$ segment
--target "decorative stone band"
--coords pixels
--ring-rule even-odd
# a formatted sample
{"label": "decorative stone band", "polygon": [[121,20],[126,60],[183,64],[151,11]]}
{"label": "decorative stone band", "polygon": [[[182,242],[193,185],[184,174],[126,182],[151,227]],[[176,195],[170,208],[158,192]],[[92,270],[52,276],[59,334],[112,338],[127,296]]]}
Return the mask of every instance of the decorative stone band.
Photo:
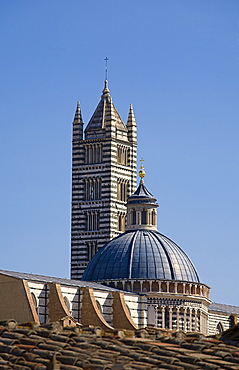
{"label": "decorative stone band", "polygon": [[175,295],[185,295],[190,296],[203,297],[209,300],[210,298],[210,289],[207,285],[199,283],[193,283],[181,281],[163,280],[144,280],[146,279],[130,280],[125,279],[119,280],[111,280],[99,281],[97,282],[117,289],[121,289],[126,291],[130,291],[138,293],[163,293]]}

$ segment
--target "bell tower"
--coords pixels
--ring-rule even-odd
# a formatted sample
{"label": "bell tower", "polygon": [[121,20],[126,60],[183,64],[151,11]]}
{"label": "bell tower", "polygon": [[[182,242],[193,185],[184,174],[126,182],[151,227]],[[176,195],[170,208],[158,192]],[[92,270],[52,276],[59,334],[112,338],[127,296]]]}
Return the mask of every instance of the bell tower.
{"label": "bell tower", "polygon": [[73,122],[72,161],[72,203],[71,226],[71,279],[80,279],[88,263],[94,255],[102,246],[125,230],[126,212],[126,204],[128,196],[135,192],[136,187],[137,145],[137,128],[132,105],[130,105],[127,124],[125,125],[114,105],[108,87],[108,81],[105,80],[100,102],[97,107],[83,133],[84,124],[82,118],[80,105],[78,102]]}

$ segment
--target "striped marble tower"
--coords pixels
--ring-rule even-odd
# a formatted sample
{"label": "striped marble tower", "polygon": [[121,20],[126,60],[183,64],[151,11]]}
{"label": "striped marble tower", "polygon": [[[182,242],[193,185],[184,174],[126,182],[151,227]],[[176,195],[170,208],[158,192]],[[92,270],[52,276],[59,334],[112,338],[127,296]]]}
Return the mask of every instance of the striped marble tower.
{"label": "striped marble tower", "polygon": [[127,124],[124,124],[112,101],[106,80],[100,101],[83,134],[83,122],[79,103],[78,103],[73,123],[72,168],[72,209],[71,232],[71,279],[80,279],[88,263],[95,253],[107,242],[125,230],[126,206],[127,197],[136,190],[137,131],[132,104],[130,107]]}

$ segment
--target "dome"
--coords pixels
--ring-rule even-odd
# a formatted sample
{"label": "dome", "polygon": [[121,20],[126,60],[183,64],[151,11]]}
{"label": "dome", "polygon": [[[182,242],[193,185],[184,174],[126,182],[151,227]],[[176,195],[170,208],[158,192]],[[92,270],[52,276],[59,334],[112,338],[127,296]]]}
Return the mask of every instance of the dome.
{"label": "dome", "polygon": [[196,270],[193,264],[185,252],[175,243],[169,238],[158,232],[156,218],[156,210],[158,206],[156,199],[148,190],[144,183],[143,177],[145,176],[144,167],[141,166],[140,183],[136,191],[128,198],[127,205],[127,223],[125,232],[110,241],[98,251],[88,265],[82,277],[82,280],[89,281],[99,281],[129,279],[135,280],[139,279],[148,280],[163,280],[182,281],[194,283],[200,283],[199,278]]}
{"label": "dome", "polygon": [[105,246],[100,249],[90,262],[83,275],[82,280],[89,281],[120,280],[118,279],[160,279],[183,281],[198,283],[199,279],[197,272],[192,262],[183,250],[175,243],[167,237],[154,230],[137,229],[139,230],[129,230],[110,241]]}

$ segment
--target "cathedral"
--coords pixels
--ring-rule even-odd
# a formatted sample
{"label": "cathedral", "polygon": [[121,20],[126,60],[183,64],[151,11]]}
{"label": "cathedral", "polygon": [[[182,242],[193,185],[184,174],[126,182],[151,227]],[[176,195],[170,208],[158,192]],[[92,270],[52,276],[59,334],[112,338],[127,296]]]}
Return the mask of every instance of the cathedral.
{"label": "cathedral", "polygon": [[219,333],[238,323],[239,307],[210,302],[210,287],[200,281],[196,268],[186,253],[172,240],[157,230],[157,199],[146,186],[147,179],[142,163],[139,173],[139,183],[137,187],[137,128],[132,105],[130,107],[126,125],[122,120],[112,100],[106,79],[100,101],[85,129],[79,102],[73,120],[72,161],[72,203],[71,226],[71,279],[65,279],[10,271],[0,270],[0,321],[15,319],[18,323],[33,322],[41,325],[59,321],[64,325],[92,325],[114,333],[116,329],[135,330],[148,327],[189,332],[200,332],[206,335]]}
{"label": "cathedral", "polygon": [[[72,195],[71,278],[100,283],[113,288],[145,295],[146,299],[146,324],[163,328],[207,332],[209,323],[210,289],[207,285],[201,283],[196,270],[190,259],[178,245],[168,238],[157,231],[157,206],[156,198],[149,192],[144,183],[145,172],[142,165],[139,174],[141,181],[136,191],[136,169],[137,129],[132,104],[130,107],[127,124],[124,124],[112,101],[107,80],[105,80],[104,88],[98,105],[83,133],[83,122],[79,103],[78,103],[73,123],[72,176]],[[217,321],[217,331],[222,330],[223,324]],[[233,322],[237,319],[232,315],[229,322]]]}

